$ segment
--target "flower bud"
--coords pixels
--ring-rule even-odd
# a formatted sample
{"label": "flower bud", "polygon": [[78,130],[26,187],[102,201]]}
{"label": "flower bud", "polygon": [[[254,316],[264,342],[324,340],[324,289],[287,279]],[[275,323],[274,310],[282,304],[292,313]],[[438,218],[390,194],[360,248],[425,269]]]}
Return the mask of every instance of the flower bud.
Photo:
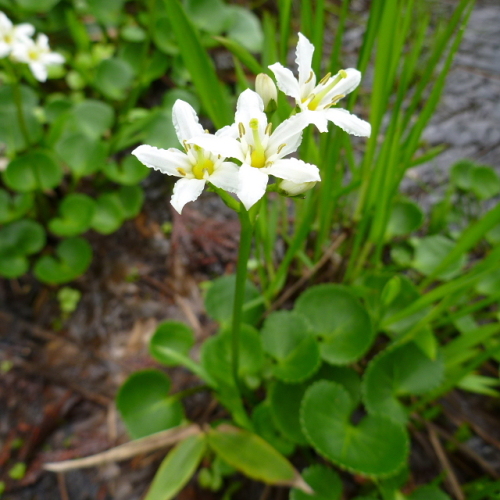
{"label": "flower bud", "polygon": [[275,111],[277,107],[277,89],[272,79],[268,75],[261,73],[257,75],[255,82],[255,89],[262,99],[264,103],[264,108],[266,113],[271,113]]}
{"label": "flower bud", "polygon": [[302,183],[295,183],[291,181],[285,180],[280,180],[278,187],[278,192],[283,195],[291,197],[297,196],[302,194],[306,192],[314,187],[317,181],[306,182]]}

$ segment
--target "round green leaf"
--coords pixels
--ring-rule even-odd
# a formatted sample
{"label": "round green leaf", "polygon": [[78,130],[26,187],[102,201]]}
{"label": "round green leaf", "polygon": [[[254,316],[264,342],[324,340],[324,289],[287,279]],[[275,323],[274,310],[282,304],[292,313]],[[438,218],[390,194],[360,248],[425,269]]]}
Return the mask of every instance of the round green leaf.
{"label": "round green leaf", "polygon": [[199,100],[197,96],[191,92],[185,89],[179,88],[174,88],[167,91],[164,95],[162,101],[162,106],[166,109],[172,109],[175,102],[179,99],[183,100],[189,103],[198,113],[200,110],[200,104]]}
{"label": "round green leaf", "polygon": [[121,186],[117,193],[117,195],[121,204],[123,212],[123,216],[128,219],[137,216],[141,210],[144,199],[144,193],[141,187],[137,185],[131,186]]}
{"label": "round green leaf", "polygon": [[180,52],[174,35],[170,23],[168,16],[162,16],[157,18],[153,29],[153,38],[156,45],[160,50],[166,54],[171,55],[176,55]]}
{"label": "round green leaf", "polygon": [[[236,279],[236,275],[227,275],[216,279],[212,283],[206,294],[205,301],[205,305],[208,315],[222,324],[226,324],[231,321],[233,309],[234,295]],[[265,309],[262,305],[257,305],[247,310],[243,311],[243,322],[252,325],[256,325]],[[248,280],[245,285],[244,302],[245,304],[261,296],[259,290]]]}
{"label": "round green leaf", "polygon": [[96,201],[96,209],[91,223],[91,227],[98,232],[102,234],[110,234],[117,230],[122,225],[125,215],[123,207],[119,196],[115,193],[108,193],[98,197]]}
{"label": "round green leaf", "polygon": [[301,420],[303,429],[315,449],[321,454],[343,468],[369,477],[382,477],[395,473],[405,462],[408,452],[408,437],[403,427],[384,417],[368,415],[355,427],[350,421],[350,410],[351,404],[349,394],[340,384],[322,380],[309,387],[304,397],[301,407]]}
{"label": "round green leaf", "polygon": [[408,200],[396,202],[392,209],[386,230],[386,239],[390,239],[397,236],[404,236],[417,230],[422,225],[424,217],[422,211],[417,204]]}
{"label": "round green leaf", "polygon": [[[234,383],[231,370],[232,348],[232,337],[229,332],[222,332],[204,342],[201,352],[201,364],[213,379],[224,383],[233,387]],[[258,380],[262,370],[264,362],[264,357],[260,335],[252,326],[243,324],[241,328],[240,335],[239,370],[239,376],[252,386]]]}
{"label": "round green leaf", "polygon": [[51,189],[59,185],[63,176],[63,171],[60,165],[54,159],[51,155],[40,151],[35,151],[16,158],[10,162],[3,176],[6,185],[10,188],[20,192],[28,192],[38,190],[46,190]]}
{"label": "round green leaf", "polygon": [[365,373],[363,384],[363,390],[365,405],[370,413],[382,415],[386,415],[397,423],[406,424],[408,416],[407,408],[399,402],[398,397],[423,394],[432,390],[439,386],[443,379],[444,373],[444,364],[442,359],[431,360],[412,342],[395,349],[384,351],[371,361]]}
{"label": "round green leaf", "polygon": [[263,33],[259,19],[253,12],[243,7],[236,5],[230,6],[231,12],[231,23],[227,33],[227,37],[237,42],[251,52],[261,52],[264,39]]}
{"label": "round green leaf", "polygon": [[129,64],[121,59],[115,58],[111,58],[102,60],[97,68],[95,80],[95,84],[98,90],[107,98],[115,100],[120,100],[126,97],[126,90],[131,86],[134,75],[133,71]]}
{"label": "round green leaf", "polygon": [[493,270],[487,275],[478,282],[476,284],[475,288],[478,293],[485,295],[494,295],[499,293],[500,287],[500,269]]}
{"label": "round green leaf", "polygon": [[40,258],[35,265],[34,272],[37,278],[44,283],[55,284],[65,283],[73,280],[85,272],[91,263],[92,257],[92,249],[88,241],[80,237],[74,237],[65,240],[60,243],[56,249],[55,256],[45,255]]}
{"label": "round green leaf", "polygon": [[135,25],[129,25],[122,28],[120,33],[122,38],[127,41],[132,42],[143,42],[146,38],[146,31],[139,26]]}
{"label": "round green leaf", "polygon": [[489,231],[485,236],[486,239],[490,244],[495,245],[499,243],[500,243],[500,224],[499,224]]}
{"label": "round green leaf", "polygon": [[318,344],[310,332],[306,320],[296,313],[288,311],[279,311],[268,316],[262,328],[262,339],[264,351],[275,359],[277,364],[273,366],[273,373],[279,379],[290,382],[299,382],[308,378],[318,369],[321,363]]}
{"label": "round green leaf", "polygon": [[159,112],[155,114],[148,121],[144,127],[142,133],[144,138],[142,142],[155,147],[166,149],[173,147],[177,147],[179,143],[172,121],[171,110],[159,110]]}
{"label": "round green leaf", "polygon": [[20,218],[24,215],[33,207],[34,201],[34,197],[32,193],[24,193],[16,194],[11,196],[6,190],[0,188],[0,224],[5,224]]}
{"label": "round green leaf", "polygon": [[341,500],[343,487],[341,478],[335,471],[321,464],[315,464],[302,471],[302,476],[307,483],[315,491],[313,496],[295,488],[290,491],[290,500]]}
{"label": "round green leaf", "polygon": [[[415,251],[414,258],[412,262],[413,267],[425,275],[430,275],[438,266],[441,262],[455,247],[455,243],[450,239],[444,236],[438,234],[414,240]],[[447,267],[444,271],[440,273],[438,277],[445,280],[450,279],[459,274],[466,260],[466,256],[463,255]]]}
{"label": "round green leaf", "polygon": [[112,126],[114,119],[114,110],[110,105],[102,101],[89,99],[76,104],[71,112],[73,119],[78,125],[78,129],[85,133],[88,137],[96,139],[104,134]]}
{"label": "round green leaf", "polygon": [[48,224],[50,231],[59,236],[63,236],[67,237],[79,235],[89,229],[95,210],[95,203],[93,199],[86,195],[79,193],[75,193],[67,196],[63,199],[59,207],[60,217],[52,219]]}
{"label": "round green leaf", "polygon": [[201,30],[211,34],[219,34],[227,28],[229,22],[231,21],[232,11],[222,0],[188,0],[185,4],[186,12],[195,25]]}
{"label": "round green leaf", "polygon": [[488,199],[500,193],[500,178],[493,168],[486,166],[477,166],[471,170],[471,189],[476,195],[476,196],[482,200]]}
{"label": "round green leaf", "polygon": [[467,160],[460,160],[451,167],[450,173],[451,181],[460,189],[466,191],[470,190],[471,186],[471,173],[475,166],[474,162]]}
{"label": "round green leaf", "polygon": [[161,371],[149,369],[134,373],[127,379],[118,392],[116,401],[118,409],[130,435],[135,439],[150,435],[179,425],[183,419],[183,409],[179,401],[175,401],[169,395],[171,384],[169,377]]}
{"label": "round green leaf", "polygon": [[11,223],[1,228],[0,229],[0,276],[8,278],[15,278],[24,274],[29,269],[29,263],[26,256],[37,252],[42,249],[45,244],[45,232],[42,226],[36,222],[28,219],[23,219]]}
{"label": "round green leaf", "polygon": [[369,348],[373,340],[373,332],[370,317],[364,308],[346,287],[338,285],[319,285],[308,290],[299,297],[295,306],[295,311],[305,317],[310,324],[314,334],[319,338],[321,356],[326,361],[332,364],[345,364],[353,362],[360,358]]}
{"label": "round green leaf", "polygon": [[106,156],[106,149],[104,143],[91,138],[80,132],[76,132],[64,136],[55,144],[55,149],[77,178],[92,174],[98,170],[105,164]]}
{"label": "round green leaf", "polygon": [[183,323],[175,321],[165,321],[159,324],[149,344],[149,351],[152,357],[167,366],[175,366],[182,363],[179,360],[178,355],[187,356],[194,343],[194,335],[191,329]]}
{"label": "round green leaf", "polygon": [[125,0],[87,0],[89,11],[93,17],[94,17],[100,22],[106,25],[110,24],[113,25],[118,25],[121,17],[125,11],[124,6]]}
{"label": "round green leaf", "polygon": [[[449,496],[440,490],[437,486],[431,485],[426,485],[421,487],[416,490],[410,495],[409,500],[452,500]],[[486,497],[481,497],[485,500],[486,500]]]}
{"label": "round green leaf", "polygon": [[102,170],[108,178],[117,183],[125,185],[135,185],[148,176],[151,170],[143,164],[134,156],[128,155],[121,163],[113,162],[104,163]]}
{"label": "round green leaf", "polygon": [[294,444],[283,436],[279,430],[275,425],[272,417],[270,405],[268,401],[264,401],[257,405],[252,414],[252,420],[255,432],[281,453],[286,456],[292,454],[295,448]]}

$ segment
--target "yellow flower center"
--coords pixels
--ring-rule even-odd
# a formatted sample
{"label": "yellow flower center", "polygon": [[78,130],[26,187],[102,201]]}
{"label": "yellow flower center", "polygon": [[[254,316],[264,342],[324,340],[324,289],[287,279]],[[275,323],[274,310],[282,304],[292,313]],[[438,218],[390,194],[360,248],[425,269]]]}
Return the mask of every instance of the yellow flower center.
{"label": "yellow flower center", "polygon": [[250,157],[251,157],[251,163],[252,167],[257,168],[263,168],[265,165],[267,160],[264,148],[261,141],[258,130],[258,119],[252,119],[249,123],[250,128],[251,128],[254,141]]}
{"label": "yellow flower center", "polygon": [[193,168],[192,172],[196,179],[203,179],[206,171],[210,175],[212,175],[214,171],[214,162],[207,158],[201,158]]}
{"label": "yellow flower center", "polygon": [[[336,77],[324,88],[316,94],[312,94],[312,98],[308,104],[308,109],[315,111],[327,93],[329,93],[337,83],[348,76],[345,70],[340,70]],[[319,83],[325,83],[328,78],[324,77]],[[330,105],[334,104],[333,102],[328,104]],[[329,77],[329,75],[326,76]]]}

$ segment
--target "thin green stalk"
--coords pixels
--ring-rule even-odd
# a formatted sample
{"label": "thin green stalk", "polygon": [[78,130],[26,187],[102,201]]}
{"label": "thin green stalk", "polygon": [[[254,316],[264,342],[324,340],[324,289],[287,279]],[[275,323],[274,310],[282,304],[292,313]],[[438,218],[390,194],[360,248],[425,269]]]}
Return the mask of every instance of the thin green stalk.
{"label": "thin green stalk", "polygon": [[248,212],[242,204],[239,213],[239,217],[241,225],[241,229],[238,258],[236,273],[236,283],[233,307],[232,328],[232,372],[237,390],[239,386],[239,380],[238,376],[239,366],[239,358],[240,336],[245,289],[247,274],[247,268],[251,250],[253,227]]}

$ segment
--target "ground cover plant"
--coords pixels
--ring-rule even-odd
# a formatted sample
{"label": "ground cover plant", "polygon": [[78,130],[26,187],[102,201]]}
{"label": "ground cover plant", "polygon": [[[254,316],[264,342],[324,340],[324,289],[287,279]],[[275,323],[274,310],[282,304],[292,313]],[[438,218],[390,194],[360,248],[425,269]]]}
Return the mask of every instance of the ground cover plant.
{"label": "ground cover plant", "polygon": [[[239,218],[241,229],[236,273],[215,278],[206,288],[205,309],[220,329],[201,344],[199,355],[192,355],[196,337],[190,326],[170,320],[160,323],[149,344],[150,353],[160,366],[186,368],[198,377],[199,384],[178,393],[171,393],[171,379],[161,367],[134,372],[119,389],[115,402],[132,441],[97,456],[46,465],[48,470],[63,471],[130,457],[171,445],[145,496],[147,500],[173,499],[194,476],[203,487],[227,498],[238,494],[238,473],[270,485],[290,488],[290,499],[439,499],[466,498],[454,475],[437,477],[429,484],[411,485],[411,430],[431,425],[441,412],[436,401],[455,387],[497,398],[497,379],[479,371],[488,360],[499,361],[498,281],[500,210],[494,199],[500,192],[500,179],[492,168],[466,160],[454,164],[443,198],[426,211],[402,193],[400,185],[407,170],[435,157],[443,148],[428,149],[420,138],[437,105],[475,1],[460,0],[447,19],[435,17],[429,5],[409,0],[372,1],[356,68],[341,68],[341,48],[350,2],[301,2],[296,16],[291,1],[281,0],[278,13],[259,8],[260,18],[243,8],[213,0],[198,2],[163,1],[93,4],[6,2],[4,22],[4,120],[14,124],[0,131],[9,162],[3,174],[0,273],[9,279],[23,275],[33,264],[33,274],[48,285],[69,282],[86,271],[91,261],[91,247],[82,234],[91,229],[107,235],[140,212],[143,195],[139,183],[152,168],[177,178],[170,203],[179,214],[206,189],[214,191]],[[211,392],[222,409],[217,421],[189,422],[181,400],[200,392]],[[209,49],[223,46],[233,57],[237,81],[227,86],[214,71]],[[50,52],[43,35],[37,43],[45,58],[36,67],[29,57],[34,29],[11,21],[14,17],[62,38],[56,52]],[[160,106],[146,107],[150,90],[168,73],[176,87],[165,92]],[[466,486],[472,497],[482,498],[499,488],[497,483],[478,482]],[[29,86],[44,78],[47,66],[50,85],[65,77],[53,93],[36,92]],[[325,46],[326,17],[333,8],[337,24],[333,46]],[[60,296],[70,313],[76,299],[69,290]],[[291,39],[296,43],[292,65],[287,56]],[[371,85],[359,85],[366,74],[371,74]],[[51,67],[64,61],[68,69]]]}

